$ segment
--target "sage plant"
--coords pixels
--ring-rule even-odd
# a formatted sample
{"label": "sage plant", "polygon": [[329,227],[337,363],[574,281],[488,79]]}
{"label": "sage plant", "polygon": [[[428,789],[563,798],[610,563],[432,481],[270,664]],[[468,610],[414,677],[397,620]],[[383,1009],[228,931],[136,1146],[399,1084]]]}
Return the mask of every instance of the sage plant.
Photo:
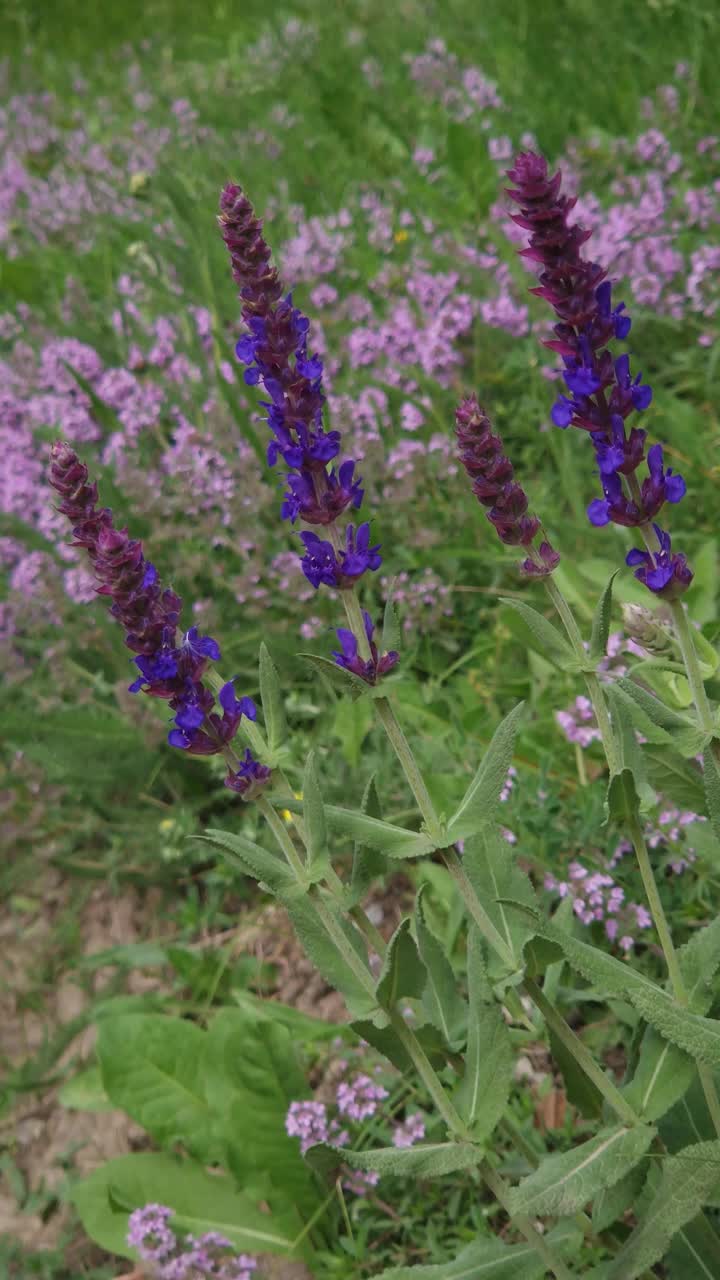
{"label": "sage plant", "polygon": [[[552,411],[555,424],[587,432],[603,492],[588,508],[594,526],[615,522],[638,531],[646,550],[632,550],[627,561],[650,592],[669,603],[697,708],[697,718],[676,711],[643,682],[643,662],[606,686],[597,677],[608,646],[613,581],[600,596],[588,644],[555,579],[561,557],[544,532],[488,415],[473,394],[462,400],[455,417],[459,457],[500,541],[522,549],[521,575],[544,585],[566,635],[521,599],[513,602],[543,648],[565,672],[583,677],[608,763],[607,815],[634,847],[670,978],[670,990],[631,964],[578,937],[562,908],[548,918],[517,856],[498,823],[523,711],[515,707],[497,729],[466,791],[451,816],[439,813],[401,722],[402,682],[397,623],[389,600],[380,636],[358,593],[382,562],[367,521],[355,522],[365,495],[353,459],[341,458],[341,435],[325,426],[322,361],[308,350],[309,323],[278,276],[261,224],[243,190],[231,183],[222,193],[219,218],[246,330],[235,348],[248,386],[259,386],[268,429],[267,462],[286,469],[280,518],[299,530],[301,568],[314,589],[336,592],[345,613],[337,628],[338,648],[308,662],[340,690],[368,702],[392,746],[412,795],[419,822],[409,827],[383,820],[372,779],[359,809],[327,803],[312,752],[305,764],[300,801],[285,775],[292,753],[279,676],[264,646],[259,657],[263,728],[254,704],[219,675],[220,646],[193,628],[178,636],[181,602],[99,501],[86,469],[68,445],[54,445],[50,473],[78,545],[85,547],[112,615],[122,624],[139,673],[130,688],[167,701],[175,716],[168,743],[190,754],[222,754],[228,765],[227,785],[264,820],[275,850],[236,830],[206,832],[219,853],[282,902],[310,959],[343,996],[354,1032],[418,1085],[430,1103],[389,1146],[358,1151],[328,1119],[324,1103],[297,1100],[286,1113],[286,1133],[299,1140],[307,1165],[332,1186],[370,1188],[385,1175],[435,1177],[459,1171],[484,1184],[527,1245],[478,1237],[447,1267],[450,1273],[573,1277],[583,1235],[602,1253],[596,1280],[628,1280],[647,1275],[680,1230],[710,1231],[700,1207],[713,1199],[720,1170],[720,1115],[712,1070],[720,1068],[720,1024],[713,1017],[720,952],[718,919],[677,951],[662,908],[640,816],[652,799],[638,736],[669,744],[681,763],[704,751],[709,815],[720,828],[716,720],[680,597],[693,574],[657,520],[663,507],[681,500],[686,484],[666,464],[659,444],[646,451],[646,429],[625,422],[651,405],[650,389],[611,348],[628,337],[631,323],[602,269],[581,255],[589,235],[567,221],[572,205],[540,156],[524,153],[510,171],[519,224],[531,233],[525,256],[542,267],[538,291],[559,317],[550,345],[562,358],[566,390]],[[569,1150],[536,1160],[506,1113],[513,1077],[513,1042],[536,1038],[547,1030],[559,1069],[580,1091],[595,1131]],[[465,911],[463,976],[432,929],[422,893],[387,941],[362,907],[367,885],[398,862],[434,858]],[[560,964],[592,984],[592,998],[623,999],[638,1026],[625,1080],[620,1087],[555,1006]],[[712,1131],[664,1126],[698,1070]],[[340,1115],[365,1115],[381,1094],[366,1076],[336,1095]],[[500,1127],[529,1170],[513,1186],[500,1171],[495,1139]],[[589,891],[611,915],[620,901],[609,877],[595,877]],[[333,861],[333,836],[355,843],[349,877]],[[150,1244],[171,1248],[167,1210],[160,1211]],[[637,922],[649,931],[650,914],[634,903]],[[635,1226],[612,1229],[631,1209]],[[242,758],[234,745],[239,734],[248,745]]]}

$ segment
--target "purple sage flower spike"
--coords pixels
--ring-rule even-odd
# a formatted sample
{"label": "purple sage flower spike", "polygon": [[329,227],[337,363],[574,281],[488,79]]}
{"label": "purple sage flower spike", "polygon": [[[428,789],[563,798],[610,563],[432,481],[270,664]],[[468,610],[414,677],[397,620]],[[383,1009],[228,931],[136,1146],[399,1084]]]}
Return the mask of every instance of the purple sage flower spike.
{"label": "purple sage flower spike", "polygon": [[[487,517],[504,543],[531,548],[540,528],[540,520],[528,514],[528,499],[522,487],[515,482],[512,462],[504,455],[501,437],[493,432],[490,421],[474,395],[463,400],[456,410],[456,435],[459,448],[458,457],[473,481],[473,491],[481,504],[487,508]],[[521,567],[523,573],[532,577],[545,576],[557,567],[560,556],[545,539],[538,549],[534,548]]]}
{"label": "purple sage flower spike", "polygon": [[363,610],[363,622],[370,652],[370,660],[364,661],[360,658],[357,638],[353,632],[344,628],[338,628],[336,632],[340,646],[340,651],[333,651],[332,655],[337,665],[358,676],[369,684],[375,684],[395,666],[400,658],[398,652],[391,650],[380,656],[374,640],[374,626],[368,613]]}
{"label": "purple sage flower spike", "polygon": [[250,698],[235,698],[233,681],[225,684],[218,695],[222,714],[215,710],[215,697],[201,679],[209,663],[221,660],[220,647],[212,637],[200,635],[196,626],[178,637],[182,602],[175,592],[162,588],[156,568],[145,559],[141,542],[130,539],[127,530],[115,529],[111,510],[97,507],[98,495],[97,484],[89,482],[88,470],[68,444],[57,441],[52,447],[49,480],[62,499],[57,509],[71,521],[75,545],[85,548],[98,579],[97,593],[113,601],[108,612],[124,627],[126,644],[136,655],[133,660],[140,673],[129,687],[131,693],[141,692],[167,700],[174,714],[174,727],[168,734],[168,744],[194,755],[218,755],[233,740],[243,715],[254,721],[256,708]]}
{"label": "purple sage flower spike", "polygon": [[[652,390],[639,373],[633,378],[628,354],[613,355],[611,343],[626,340],[632,326],[623,302],[613,305],[612,288],[605,269],[582,254],[591,232],[568,220],[577,200],[561,193],[561,172],[549,176],[546,158],[533,152],[519,153],[507,174],[514,186],[506,192],[521,212],[510,216],[517,224],[529,232],[529,245],[519,253],[539,268],[539,285],[530,291],[549,302],[558,317],[553,336],[543,344],[560,355],[567,392],[559,397],[552,409],[552,422],[564,429],[571,425],[590,433],[604,496],[589,503],[588,518],[597,527],[612,523],[627,527],[649,526],[665,503],[678,503],[686,493],[683,477],[665,469],[661,445],[653,445],[647,452],[648,475],[639,483],[636,473],[645,457],[646,430],[632,426],[628,433],[625,422],[634,413],[646,411],[652,400]],[[683,567],[673,579],[673,592],[685,589],[692,577],[682,556]],[[641,569],[636,575],[651,588],[665,570],[657,567],[645,577]],[[666,569],[667,549],[661,541],[658,553]]]}
{"label": "purple sage flower spike", "polygon": [[[247,385],[262,385],[268,399],[262,401],[271,435],[266,456],[271,467],[281,458],[288,469],[287,483],[280,514],[283,519],[325,526],[334,525],[346,510],[360,508],[363,498],[362,480],[355,475],[355,463],[348,459],[329,471],[328,466],[340,452],[340,433],[323,429],[323,364],[321,358],[308,352],[309,319],[293,305],[292,294],[286,293],[276,269],[270,265],[271,251],[262,234],[262,225],[241,188],[229,183],[221,194],[218,224],[229,252],[233,277],[239,286],[243,319],[249,331],[236,344],[236,356],[246,366],[244,378]],[[367,571],[375,571],[382,563],[378,547],[369,547],[369,526],[362,524],[355,533],[351,525],[344,531],[345,551],[336,553],[333,544],[305,531],[300,535],[306,549],[300,560],[303,572],[314,587],[348,588]]]}

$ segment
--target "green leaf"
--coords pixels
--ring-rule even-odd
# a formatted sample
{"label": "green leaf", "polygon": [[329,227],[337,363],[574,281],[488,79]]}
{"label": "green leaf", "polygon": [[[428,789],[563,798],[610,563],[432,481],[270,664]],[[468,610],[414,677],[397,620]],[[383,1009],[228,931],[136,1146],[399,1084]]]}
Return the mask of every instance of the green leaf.
{"label": "green leaf", "polygon": [[655,793],[647,780],[643,759],[626,703],[612,685],[606,688],[605,694],[610,707],[615,735],[620,751],[620,763],[618,771],[611,777],[607,797],[607,810],[609,819],[622,823],[636,816],[638,812],[644,813],[656,803]]}
{"label": "green leaf", "polygon": [[611,617],[613,584],[618,571],[616,570],[611,576],[599,600],[593,616],[591,638],[589,654],[591,660],[595,665],[602,660],[606,655]]}
{"label": "green leaf", "polygon": [[266,645],[262,642],[259,653],[259,683],[263,714],[270,750],[274,752],[285,743],[288,733],[282,691],[278,674]]}
{"label": "green leaf", "polygon": [[58,1095],[60,1103],[68,1109],[99,1113],[111,1111],[115,1108],[104,1087],[99,1065],[93,1065],[75,1075],[62,1086]]}
{"label": "green leaf", "polygon": [[[377,1011],[377,1003],[374,996],[339,950],[334,940],[328,935],[311,898],[307,895],[300,897],[293,895],[288,897],[279,895],[287,911],[299,940],[311,961],[328,983],[343,995],[349,1012],[354,1018],[363,1018]],[[357,930],[348,923],[333,903],[325,899],[324,906],[325,913],[331,917],[338,932],[343,934],[346,944],[355,951],[363,967],[367,967],[367,955],[364,944]],[[373,980],[368,970],[368,985]]]}
{"label": "green leaf", "polygon": [[648,1121],[656,1120],[666,1113],[683,1095],[689,1086],[696,1072],[695,1064],[688,1055],[664,1038],[652,1026],[646,1028],[640,1049],[638,1063],[632,1080],[624,1090],[624,1094],[634,1109]]}
{"label": "green leaf", "polygon": [[708,812],[716,838],[720,839],[720,768],[716,753],[720,745],[715,741],[706,746],[703,753],[703,773],[705,794]]}
{"label": "green leaf", "polygon": [[524,704],[520,703],[504,719],[496,730],[476,773],[458,809],[448,824],[448,844],[472,835],[492,821],[493,814],[500,802],[500,796],[513,756],[514,741]]}
{"label": "green leaf", "polygon": [[285,1119],[290,1102],[309,1096],[309,1090],[295,1055],[293,1037],[287,1028],[272,1020],[250,1018],[237,1010],[227,1009],[214,1016],[206,1036],[204,1068],[206,1096],[220,1134],[224,1136],[227,1152],[226,1163],[240,1185],[251,1185],[267,1173],[272,1185],[310,1216],[317,1206],[317,1193],[301,1155],[298,1142],[285,1132]]}
{"label": "green leaf", "polygon": [[326,820],[330,828],[384,853],[393,858],[421,857],[434,851],[436,845],[423,833],[416,833],[374,818],[367,814],[334,806],[325,806]]}
{"label": "green leaf", "polygon": [[294,1238],[300,1233],[301,1222],[291,1207],[270,1214],[260,1209],[250,1193],[237,1191],[229,1178],[209,1173],[192,1162],[157,1153],[143,1153],[122,1156],[106,1163],[74,1187],[71,1194],[86,1232],[96,1243],[109,1252],[127,1258],[137,1256],[126,1244],[128,1216],[135,1209],[156,1201],[161,1190],[162,1202],[174,1210],[173,1227],[197,1235],[216,1230],[229,1239],[237,1251],[292,1255]]}
{"label": "green leaf", "polygon": [[222,856],[235,865],[239,866],[244,873],[265,884],[275,893],[289,890],[295,886],[297,882],[293,871],[286,863],[242,835],[215,829],[207,829],[204,836],[192,837],[198,840],[205,840],[220,850]]}
{"label": "green leaf", "polygon": [[401,647],[401,631],[398,616],[392,598],[388,597],[385,605],[380,652],[381,656],[390,651],[399,652]]}
{"label": "green leaf", "polygon": [[627,992],[633,1004],[661,1034],[684,1050],[698,1061],[714,1067],[720,1067],[720,1022],[693,1013],[659,994],[638,989]]}
{"label": "green leaf", "polygon": [[612,1186],[627,1174],[644,1156],[656,1134],[653,1126],[639,1125],[631,1128],[620,1125],[600,1131],[594,1138],[567,1152],[546,1157],[538,1168],[510,1192],[509,1205],[511,1214],[570,1214],[580,1211],[601,1190]]}
{"label": "green leaf", "polygon": [[436,1177],[477,1166],[482,1162],[483,1154],[479,1147],[471,1143],[447,1143],[419,1144],[411,1148],[387,1147],[364,1151],[357,1151],[346,1148],[336,1148],[324,1143],[315,1145],[308,1150],[305,1157],[309,1164],[324,1176],[332,1176],[341,1164],[345,1163],[352,1168],[376,1172],[382,1176],[397,1176],[409,1178]]}
{"label": "green leaf", "polygon": [[700,1214],[676,1232],[666,1259],[669,1280],[716,1280],[720,1273],[720,1237],[704,1214]]}
{"label": "green leaf", "polygon": [[468,1038],[464,1076],[454,1095],[454,1103],[476,1142],[484,1142],[492,1132],[505,1111],[509,1097],[512,1075],[513,1055],[509,1032],[499,1005],[494,999],[490,990],[483,957],[482,944],[478,929],[471,927],[468,939],[468,993],[469,1011]]}
{"label": "green leaf", "polygon": [[537,644],[538,651],[546,658],[554,662],[566,671],[576,670],[578,665],[576,657],[572,649],[561,633],[540,613],[523,602],[509,598],[501,597],[500,602],[510,607],[518,613],[530,631]]}
{"label": "green leaf", "polygon": [[598,1119],[602,1113],[603,1096],[599,1089],[580,1067],[576,1059],[554,1033],[550,1032],[550,1050],[554,1061],[562,1075],[568,1100],[586,1117]]}
{"label": "green leaf", "polygon": [[[348,894],[348,905],[352,906],[356,904],[364,897],[373,881],[385,875],[387,868],[387,859],[383,853],[360,841],[354,844],[351,878]],[[374,775],[367,782],[361,805],[362,814],[378,819],[383,818]]]}
{"label": "green leaf", "polygon": [[321,656],[308,653],[300,653],[298,656],[308,662],[330,686],[336,692],[349,695],[353,699],[371,696],[372,687],[355,674],[340,667],[332,660]]}
{"label": "green leaf", "polygon": [[592,1207],[592,1224],[595,1232],[599,1233],[605,1230],[620,1218],[634,1203],[641,1191],[646,1179],[646,1172],[640,1163],[611,1187],[599,1191],[594,1199]]}
{"label": "green leaf", "polygon": [[[349,1025],[359,1038],[366,1041],[399,1070],[403,1075],[411,1075],[416,1069],[405,1047],[391,1026],[379,1028],[373,1022],[366,1020],[355,1020]],[[447,1051],[445,1042],[436,1029],[428,1024],[414,1029],[415,1036],[433,1067],[439,1069],[447,1065]]]}
{"label": "green leaf", "polygon": [[616,1256],[608,1271],[608,1280],[635,1280],[662,1258],[676,1233],[697,1216],[698,1208],[720,1180],[720,1142],[714,1141],[695,1144],[664,1160],[660,1186],[628,1240]]}
{"label": "green leaf", "polygon": [[421,960],[414,940],[410,932],[410,918],[406,917],[400,923],[390,939],[384,959],[377,987],[377,997],[379,1006],[391,1012],[401,997],[418,999],[422,996],[427,980],[427,974]]}
{"label": "green leaf", "polygon": [[168,1146],[179,1141],[200,1159],[211,1159],[217,1154],[218,1146],[212,1132],[211,1113],[206,1100],[203,1075],[203,1062],[206,1042],[205,1033],[196,1025],[180,1018],[150,1014],[128,1014],[102,1019],[99,1025],[98,1050],[103,1085],[113,1105],[125,1111],[161,1145]]}
{"label": "green leaf", "polygon": [[697,1074],[684,1094],[671,1110],[662,1117],[658,1125],[661,1137],[668,1151],[672,1154],[676,1154],[688,1145],[707,1140],[717,1139],[717,1133],[708,1108],[702,1084]]}
{"label": "green leaf", "polygon": [[303,781],[303,815],[307,845],[307,853],[308,871],[311,877],[322,876],[329,863],[327,840],[327,830],[323,803],[315,766],[314,752],[310,751],[306,764]]}
{"label": "green leaf", "polygon": [[684,759],[672,747],[648,746],[643,749],[643,755],[647,776],[651,784],[657,791],[678,807],[700,813],[705,812],[706,805],[702,773],[696,764]]}
{"label": "green leaf", "polygon": [[424,915],[423,901],[426,885],[422,885],[416,898],[415,927],[419,952],[427,973],[427,984],[422,998],[424,1010],[434,1025],[442,1034],[448,1045],[457,1046],[465,1034],[468,1023],[468,1009],[458,990],[457,980],[451,965],[440,943],[430,929]]}
{"label": "green leaf", "polygon": [[[466,842],[463,857],[464,870],[488,915],[513,954],[514,960],[513,972],[521,967],[524,944],[538,932],[538,917],[533,889],[527,876],[517,867],[512,846],[495,829],[487,829]],[[507,977],[508,967],[492,953],[488,962],[489,974],[492,981]],[[528,907],[529,911],[519,909],[510,902],[516,902]]]}
{"label": "green leaf", "polygon": [[633,679],[628,677],[622,677],[613,683],[613,688],[634,704],[645,716],[644,725],[650,724],[672,733],[687,729],[693,723],[688,718],[669,707],[658,697]]}
{"label": "green leaf", "polygon": [[546,1273],[545,1265],[535,1249],[529,1244],[507,1245],[497,1239],[479,1238],[462,1250],[453,1261],[428,1265],[394,1267],[377,1275],[376,1280],[541,1280]]}
{"label": "green leaf", "polygon": [[597,989],[607,994],[627,998],[633,1001],[635,991],[641,991],[652,997],[657,996],[670,1005],[671,997],[644,974],[634,969],[626,962],[617,959],[603,950],[580,940],[566,932],[553,922],[538,923],[538,932],[556,942],[561,948],[569,964]]}
{"label": "green leaf", "polygon": [[343,757],[353,771],[358,769],[360,765],[364,742],[373,725],[373,714],[370,699],[354,699],[342,695],[336,700],[332,734],[339,741]]}
{"label": "green leaf", "polygon": [[720,914],[710,924],[694,933],[689,942],[679,949],[678,958],[682,974],[687,987],[690,1007],[695,1013],[706,1013],[711,1006],[714,996],[713,981],[720,965]]}
{"label": "green leaf", "polygon": [[265,1019],[278,1022],[292,1033],[294,1043],[330,1040],[347,1033],[347,1025],[328,1021],[315,1017],[275,1000],[257,996],[243,989],[232,990],[233,1002],[243,1014],[256,1020]]}

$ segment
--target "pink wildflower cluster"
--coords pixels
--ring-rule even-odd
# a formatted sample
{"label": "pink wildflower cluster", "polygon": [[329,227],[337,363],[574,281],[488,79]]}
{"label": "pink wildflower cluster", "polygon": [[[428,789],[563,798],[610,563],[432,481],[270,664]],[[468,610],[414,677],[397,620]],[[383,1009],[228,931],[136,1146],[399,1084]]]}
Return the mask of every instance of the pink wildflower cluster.
{"label": "pink wildflower cluster", "polygon": [[132,1212],[128,1221],[127,1244],[137,1251],[141,1262],[148,1267],[153,1280],[252,1280],[257,1268],[257,1260],[249,1255],[236,1253],[230,1241],[217,1232],[211,1231],[197,1238],[190,1235],[178,1236],[169,1225],[174,1210],[163,1205],[150,1203]]}
{"label": "pink wildflower cluster", "polygon": [[[689,810],[681,810],[671,805],[666,805],[660,809],[657,817],[645,824],[644,832],[646,841],[649,848],[664,855],[666,864],[674,874],[679,875],[697,860],[696,846],[691,842],[694,836],[690,829],[696,824],[708,822],[704,816]],[[622,840],[617,846],[608,865],[613,868],[632,848],[628,842]]]}
{"label": "pink wildflower cluster", "polygon": [[547,890],[556,894],[560,899],[571,898],[574,913],[586,926],[598,922],[603,923],[606,936],[612,942],[616,942],[622,951],[629,952],[635,944],[634,930],[650,928],[653,920],[646,908],[639,903],[625,902],[625,892],[607,872],[592,872],[580,862],[574,860],[568,866],[567,879],[559,880],[550,873],[545,876],[544,885]]}

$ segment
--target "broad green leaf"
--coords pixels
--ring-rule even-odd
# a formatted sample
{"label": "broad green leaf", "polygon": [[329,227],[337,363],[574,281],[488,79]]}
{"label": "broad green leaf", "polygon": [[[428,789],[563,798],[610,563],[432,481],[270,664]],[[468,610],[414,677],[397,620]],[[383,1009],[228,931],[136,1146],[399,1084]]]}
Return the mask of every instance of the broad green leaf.
{"label": "broad green leaf", "polygon": [[653,1121],[664,1115],[684,1094],[696,1073],[696,1068],[692,1059],[678,1047],[662,1037],[651,1025],[645,1031],[639,1053],[638,1063],[632,1080],[623,1091],[635,1111],[648,1121]]}
{"label": "broad green leaf", "polygon": [[285,1132],[285,1118],[291,1101],[309,1096],[309,1090],[296,1058],[292,1035],[286,1027],[269,1019],[248,1018],[238,1010],[228,1009],[215,1016],[206,1035],[204,1070],[206,1096],[218,1129],[226,1144],[226,1163],[240,1185],[252,1185],[254,1180],[267,1174],[273,1187],[308,1214],[317,1206],[317,1193],[301,1155],[298,1141]]}
{"label": "broad green leaf", "polygon": [[58,1095],[60,1103],[67,1109],[101,1113],[114,1110],[114,1105],[109,1098],[104,1086],[99,1065],[93,1065],[75,1075],[62,1086]]}
{"label": "broad green leaf", "polygon": [[321,875],[328,865],[327,830],[323,803],[315,766],[314,752],[310,751],[306,764],[303,781],[303,816],[307,846],[308,870],[311,876]]}
{"label": "broad green leaf", "polygon": [[644,1156],[656,1134],[653,1126],[639,1125],[630,1128],[621,1125],[599,1131],[596,1137],[565,1153],[545,1157],[539,1167],[510,1192],[509,1205],[511,1214],[570,1214],[580,1211],[601,1190],[612,1186],[627,1174]]}
{"label": "broad green leaf", "polygon": [[633,968],[626,962],[617,959],[601,949],[582,941],[567,933],[553,922],[538,922],[538,932],[555,942],[560,946],[569,964],[597,989],[611,995],[628,998],[632,1001],[634,991],[641,991],[650,997],[658,997],[670,1005],[671,997],[643,973]]}
{"label": "broad green leaf", "polygon": [[[523,948],[526,942],[538,932],[539,915],[536,908],[534,892],[527,876],[517,867],[513,848],[502,836],[498,830],[489,828],[466,842],[462,859],[465,872],[489,917],[514,956],[514,970],[521,968]],[[492,982],[508,975],[508,967],[491,952],[487,965]],[[518,908],[515,903],[529,907],[528,911]]]}
{"label": "broad green leaf", "polygon": [[688,942],[677,952],[683,977],[687,986],[691,1009],[697,1013],[706,1013],[712,1003],[714,993],[712,984],[720,964],[720,914],[710,924],[697,931]]}
{"label": "broad green leaf", "polygon": [[[372,988],[374,982],[368,969],[366,982],[361,979],[357,970],[341,953],[320,919],[312,898],[308,895],[302,897],[281,897],[299,940],[311,961],[328,983],[341,993],[352,1017],[365,1018],[376,1011],[377,1004]],[[367,954],[360,935],[343,917],[333,903],[324,901],[324,913],[330,918],[335,933],[343,935],[345,945],[357,954],[360,969],[367,968]]]}
{"label": "broad green leaf", "polygon": [[98,1052],[104,1087],[112,1103],[124,1111],[147,1131],[160,1145],[167,1146],[179,1141],[198,1158],[209,1159],[218,1152],[218,1144],[212,1132],[212,1118],[205,1094],[203,1067],[206,1042],[205,1033],[193,1023],[176,1017],[150,1014],[128,1014],[104,1019],[99,1023]]}
{"label": "broad green leaf", "polygon": [[108,1252],[128,1258],[137,1256],[126,1244],[128,1216],[135,1209],[160,1200],[174,1210],[173,1227],[199,1236],[209,1231],[218,1231],[229,1240],[237,1251],[292,1255],[294,1241],[301,1231],[301,1221],[290,1206],[272,1213],[264,1212],[255,1202],[251,1193],[238,1191],[230,1178],[207,1172],[195,1163],[158,1153],[142,1153],[122,1156],[104,1164],[72,1189],[72,1198],[87,1234]]}
{"label": "broad green leaf", "polygon": [[696,1217],[699,1208],[720,1181],[720,1141],[709,1141],[686,1147],[678,1154],[664,1160],[659,1188],[628,1240],[616,1256],[608,1271],[608,1280],[635,1280],[662,1258],[676,1233]]}
{"label": "broad green leaf", "polygon": [[[375,1280],[541,1280],[547,1274],[544,1261],[530,1244],[507,1245],[501,1240],[484,1237],[477,1239],[461,1251],[453,1261],[428,1265],[394,1267],[379,1274]],[[576,1254],[582,1238],[576,1228],[556,1227],[547,1237],[551,1246],[572,1256]]]}
{"label": "broad green leaf", "polygon": [[720,1068],[720,1022],[699,1015],[677,1005],[663,993],[649,992],[643,989],[636,988],[628,992],[631,1002],[662,1035],[684,1050],[697,1061]]}
{"label": "broad green leaf", "polygon": [[386,1147],[363,1151],[357,1151],[346,1148],[336,1148],[324,1143],[311,1147],[305,1157],[312,1167],[325,1176],[332,1175],[343,1162],[352,1168],[376,1172],[382,1176],[395,1176],[415,1178],[426,1177],[439,1177],[446,1174],[478,1166],[482,1162],[483,1154],[480,1148],[469,1143],[446,1143],[418,1144],[411,1148]]}
{"label": "broad green leaf", "polygon": [[410,931],[410,918],[406,917],[400,923],[389,941],[377,986],[377,999],[380,1006],[391,1012],[401,997],[420,999],[427,983],[427,974]]}
{"label": "broad green leaf", "polygon": [[269,748],[273,752],[283,745],[287,738],[287,726],[282,691],[279,677],[266,645],[261,643],[259,655],[259,680],[261,701]]}
{"label": "broad green leaf", "polygon": [[[403,1075],[412,1075],[415,1068],[407,1051],[394,1029],[390,1026],[379,1028],[373,1022],[365,1020],[355,1020],[350,1025],[357,1036],[366,1041],[399,1070]],[[447,1065],[447,1048],[444,1039],[433,1026],[426,1024],[414,1029],[414,1034],[425,1054],[434,1068],[439,1069]]]}
{"label": "broad green leaf", "polygon": [[720,1237],[705,1215],[701,1214],[679,1229],[675,1235],[665,1262],[667,1268],[669,1280],[716,1280],[720,1273]]}
{"label": "broad green leaf", "polygon": [[[563,1078],[568,1101],[586,1117],[597,1119],[602,1114],[603,1104],[603,1096],[598,1087],[579,1066],[576,1059],[561,1040],[551,1031],[549,1035],[551,1055]],[[546,982],[543,989],[547,988]]]}
{"label": "broad green leaf", "polygon": [[566,671],[577,670],[577,657],[565,638],[543,615],[523,602],[502,596],[500,602],[510,607],[518,613],[530,631],[542,656],[549,659]]}
{"label": "broad green leaf", "polygon": [[606,655],[611,617],[613,584],[618,571],[614,571],[611,576],[599,600],[593,616],[589,656],[592,662],[596,664],[602,660]]}
{"label": "broad green leaf", "polygon": [[717,740],[706,746],[703,753],[703,770],[704,786],[708,812],[716,837],[720,840],[720,767],[717,754],[720,744]]}
{"label": "broad green leaf", "polygon": [[395,858],[421,857],[434,851],[435,845],[425,834],[409,831],[404,828],[381,821],[361,812],[328,805],[325,809],[326,820],[330,828]]}
{"label": "broad green leaf", "polygon": [[257,996],[244,989],[232,990],[232,999],[235,1006],[245,1015],[256,1019],[268,1019],[286,1027],[291,1033],[295,1043],[330,1040],[347,1033],[347,1025],[327,1021],[310,1015],[278,1001]]}
{"label": "broad green leaf", "polygon": [[468,1040],[463,1078],[455,1092],[453,1100],[472,1137],[480,1143],[489,1137],[506,1108],[512,1079],[513,1054],[509,1032],[499,1005],[494,999],[490,990],[484,962],[480,936],[476,928],[471,927],[468,940],[468,999],[469,1009]]}
{"label": "broad green leaf", "polygon": [[524,704],[522,702],[510,712],[497,728],[479,766],[475,776],[457,810],[448,824],[448,844],[473,835],[492,821],[493,815],[500,802],[500,794],[512,762],[514,742]]}
{"label": "broad green leaf", "polygon": [[275,855],[270,853],[241,834],[212,829],[207,829],[204,836],[198,836],[193,839],[206,841],[220,850],[222,856],[241,869],[245,873],[265,884],[274,892],[286,891],[296,886],[296,878],[294,872],[285,862]]}
{"label": "broad green leaf", "polygon": [[416,901],[415,926],[419,953],[427,973],[427,984],[422,998],[425,1012],[449,1045],[455,1046],[462,1040],[468,1025],[468,1006],[459,993],[457,980],[449,960],[439,941],[431,931],[426,921],[423,908],[423,900],[425,889],[424,884],[419,890]]}
{"label": "broad green leaf", "polygon": [[643,748],[643,758],[648,778],[653,787],[667,799],[679,807],[701,813],[706,812],[706,804],[702,773],[696,764],[684,759],[671,747],[648,746]]}
{"label": "broad green leaf", "polygon": [[[641,724],[649,724],[665,730],[672,734],[687,729],[693,722],[664,703],[661,699],[630,677],[622,677],[613,683],[613,688],[634,704],[646,718]],[[643,727],[638,723],[637,728]]]}
{"label": "broad green leaf", "polygon": [[621,1217],[635,1202],[646,1180],[646,1172],[642,1164],[638,1164],[611,1187],[599,1191],[594,1198],[592,1206],[592,1228],[598,1233],[604,1231]]}
{"label": "broad green leaf", "polygon": [[[361,841],[356,841],[354,848],[350,885],[347,895],[348,905],[354,906],[364,897],[373,881],[383,876],[387,870],[387,861],[384,854]],[[361,804],[362,813],[376,819],[382,819],[382,812],[373,774],[367,783]]]}
{"label": "broad green leaf", "polygon": [[[672,737],[667,728],[659,724],[646,710],[641,701],[636,699],[626,686],[631,686],[632,689],[640,688],[631,681],[626,681],[624,686],[622,681],[617,681],[613,688],[614,699],[621,704],[634,728],[650,743],[664,745],[672,743]],[[653,698],[651,694],[643,690],[644,695],[649,701],[653,701],[662,706],[659,699]],[[683,728],[687,727],[684,723]]]}

